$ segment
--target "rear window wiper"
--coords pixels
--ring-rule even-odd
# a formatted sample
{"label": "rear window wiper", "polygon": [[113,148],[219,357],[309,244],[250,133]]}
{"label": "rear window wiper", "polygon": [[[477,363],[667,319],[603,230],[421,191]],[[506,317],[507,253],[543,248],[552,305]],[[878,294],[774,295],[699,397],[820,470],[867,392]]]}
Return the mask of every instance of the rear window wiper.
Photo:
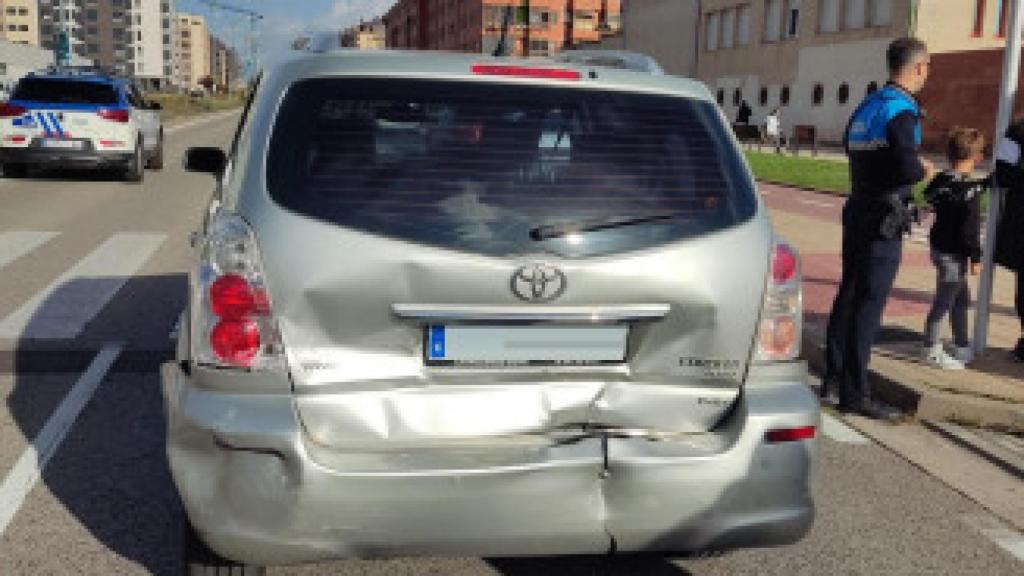
{"label": "rear window wiper", "polygon": [[626,219],[613,219],[558,223],[538,226],[529,231],[530,238],[535,241],[541,241],[566,236],[570,234],[604,230],[661,221],[682,220],[692,219],[692,214],[677,212],[669,212]]}

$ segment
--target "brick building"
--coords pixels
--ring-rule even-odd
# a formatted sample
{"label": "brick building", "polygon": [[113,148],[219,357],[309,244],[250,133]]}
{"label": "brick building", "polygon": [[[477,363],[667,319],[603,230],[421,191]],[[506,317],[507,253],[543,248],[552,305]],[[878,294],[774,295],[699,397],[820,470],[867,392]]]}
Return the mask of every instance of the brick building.
{"label": "brick building", "polygon": [[562,50],[568,42],[574,45],[599,41],[603,35],[616,33],[620,27],[621,0],[531,0],[527,3],[522,0],[399,0],[384,17],[387,31],[387,47],[393,48],[493,53],[500,40],[501,30],[507,8],[512,7],[508,39],[511,54],[517,55],[545,56]]}
{"label": "brick building", "polygon": [[386,27],[381,19],[377,19],[369,22],[362,22],[343,31],[341,35],[341,46],[366,50],[377,50],[386,48]]}

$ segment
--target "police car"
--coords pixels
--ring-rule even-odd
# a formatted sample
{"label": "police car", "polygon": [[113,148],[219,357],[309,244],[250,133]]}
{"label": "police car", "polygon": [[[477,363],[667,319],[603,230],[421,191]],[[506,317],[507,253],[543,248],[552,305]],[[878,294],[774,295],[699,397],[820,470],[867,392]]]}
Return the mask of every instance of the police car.
{"label": "police car", "polygon": [[0,103],[0,160],[5,177],[24,177],[30,167],[39,166],[116,169],[129,182],[142,182],[145,168],[160,169],[163,165],[163,131],[158,103],[146,101],[130,79],[116,76],[94,68],[82,69],[50,69],[45,72],[29,74],[18,82],[7,102]]}

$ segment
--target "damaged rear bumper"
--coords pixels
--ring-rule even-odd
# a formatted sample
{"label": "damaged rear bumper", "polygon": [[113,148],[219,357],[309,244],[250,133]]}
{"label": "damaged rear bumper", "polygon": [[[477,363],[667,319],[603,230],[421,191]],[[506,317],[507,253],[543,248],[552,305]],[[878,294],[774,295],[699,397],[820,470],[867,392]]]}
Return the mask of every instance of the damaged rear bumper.
{"label": "damaged rear bumper", "polygon": [[168,418],[168,455],[174,479],[193,525],[212,548],[229,558],[256,564],[283,564],[351,557],[452,554],[490,556],[600,553],[611,551],[685,552],[786,544],[797,541],[809,530],[814,512],[811,490],[817,458],[817,439],[769,445],[764,436],[769,429],[819,425],[818,403],[805,384],[805,366],[796,363],[752,368],[746,387],[732,415],[713,433],[657,438],[595,430],[561,438],[532,436],[425,449],[368,453],[338,451],[313,444],[303,432],[290,391],[274,394],[227,393],[196,385],[177,363],[164,365],[162,375]]}

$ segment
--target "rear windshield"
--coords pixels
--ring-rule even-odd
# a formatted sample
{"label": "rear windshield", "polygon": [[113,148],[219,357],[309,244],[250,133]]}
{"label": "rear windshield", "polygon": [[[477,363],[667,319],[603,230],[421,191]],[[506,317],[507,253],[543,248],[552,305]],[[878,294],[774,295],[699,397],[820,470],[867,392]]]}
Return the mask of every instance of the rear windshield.
{"label": "rear windshield", "polygon": [[720,230],[751,218],[757,208],[753,186],[713,104],[684,98],[578,88],[486,83],[365,79],[311,79],[292,86],[280,108],[267,157],[268,183],[273,200],[292,211],[342,226],[403,240],[495,256],[550,252],[571,258],[638,249]]}
{"label": "rear windshield", "polygon": [[55,79],[25,78],[18,83],[12,96],[12,100],[17,100],[61,104],[110,105],[117,105],[117,94],[114,86],[104,83]]}

